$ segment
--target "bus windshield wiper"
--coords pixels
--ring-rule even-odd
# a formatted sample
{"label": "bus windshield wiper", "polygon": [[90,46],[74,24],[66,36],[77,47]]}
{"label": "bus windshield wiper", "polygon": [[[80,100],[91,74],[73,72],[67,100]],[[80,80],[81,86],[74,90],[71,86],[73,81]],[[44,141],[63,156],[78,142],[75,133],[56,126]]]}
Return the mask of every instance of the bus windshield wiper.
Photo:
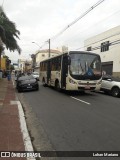
{"label": "bus windshield wiper", "polygon": [[[79,69],[79,73],[81,71],[83,73],[84,70],[83,69],[79,58],[78,60],[80,68]],[[81,70],[80,69],[81,67]]]}

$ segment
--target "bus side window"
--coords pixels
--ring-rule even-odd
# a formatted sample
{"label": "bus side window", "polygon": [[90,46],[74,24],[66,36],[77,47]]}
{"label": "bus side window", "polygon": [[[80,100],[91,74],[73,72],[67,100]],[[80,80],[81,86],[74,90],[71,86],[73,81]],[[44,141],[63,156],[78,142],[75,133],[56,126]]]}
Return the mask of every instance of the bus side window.
{"label": "bus side window", "polygon": [[58,70],[59,68],[59,58],[54,59],[56,60],[55,62],[56,66],[55,64],[55,69]]}
{"label": "bus side window", "polygon": [[55,69],[55,62],[52,58],[51,65],[51,70],[54,71]]}
{"label": "bus side window", "polygon": [[40,70],[43,71],[43,63],[40,63]]}
{"label": "bus side window", "polygon": [[58,62],[58,69],[60,72],[61,66],[61,57],[59,57]]}
{"label": "bus side window", "polygon": [[55,66],[55,70],[60,71],[61,65],[61,58],[59,57],[54,60]]}

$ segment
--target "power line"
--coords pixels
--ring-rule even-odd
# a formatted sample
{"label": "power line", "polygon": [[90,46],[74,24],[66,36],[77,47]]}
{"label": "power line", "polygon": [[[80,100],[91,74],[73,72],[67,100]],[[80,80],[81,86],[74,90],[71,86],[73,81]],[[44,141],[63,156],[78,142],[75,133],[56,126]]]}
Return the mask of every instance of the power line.
{"label": "power line", "polygon": [[50,39],[54,39],[60,35],[73,25],[85,16],[91,11],[103,2],[106,0],[99,0],[98,2],[91,7],[84,13],[77,18],[72,22],[66,26],[66,27],[53,37]]}
{"label": "power line", "polygon": [[[120,44],[120,39],[110,42],[109,46],[111,46],[115,45]],[[93,48],[92,47],[91,51],[101,49],[101,46],[97,46]],[[87,51],[87,50],[86,49],[86,51]]]}
{"label": "power line", "polygon": [[80,50],[81,49],[89,46],[102,41],[115,36],[120,34],[120,32],[117,33],[112,35],[102,39],[95,42],[91,43],[88,45],[84,46],[80,48],[75,49],[77,50]]}
{"label": "power line", "polygon": [[57,34],[48,40],[44,42],[45,43],[41,46],[39,47],[42,48],[46,43],[47,42],[56,38],[64,32],[69,28],[76,23],[90,12],[99,5],[106,0],[100,0],[91,7],[84,13],[77,18],[72,22],[69,24],[62,30]]}
{"label": "power line", "polygon": [[39,47],[40,50],[43,46],[47,45],[45,44],[49,42],[47,41],[46,40],[43,44],[43,45],[40,46],[38,43],[34,42],[31,42],[35,44]]}
{"label": "power line", "polygon": [[[81,33],[88,31],[86,30],[90,30],[90,28],[97,27],[95,26],[101,23],[106,20],[107,20],[113,16],[114,15],[120,13],[120,10],[119,10],[115,12],[104,19],[98,22],[93,25],[92,25],[89,27],[83,30],[79,29],[79,30],[77,28],[77,31],[82,30],[81,31],[80,33],[79,31],[79,36]],[[78,35],[78,33],[74,32],[76,33],[70,38],[76,37],[74,36]]]}

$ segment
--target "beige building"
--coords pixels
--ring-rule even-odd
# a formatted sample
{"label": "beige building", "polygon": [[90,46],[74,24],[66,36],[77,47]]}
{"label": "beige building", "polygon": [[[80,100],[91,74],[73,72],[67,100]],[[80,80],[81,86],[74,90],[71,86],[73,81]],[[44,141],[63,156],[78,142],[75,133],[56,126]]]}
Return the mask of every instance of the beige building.
{"label": "beige building", "polygon": [[[36,53],[35,57],[36,55],[36,65],[34,66],[39,67],[39,63],[43,60],[49,58],[49,50],[47,49],[45,50],[40,50]],[[50,52],[50,57],[51,57],[55,56],[61,53],[60,51],[51,49]]]}
{"label": "beige building", "polygon": [[116,27],[111,29],[98,35],[97,35],[86,40],[85,39],[84,46],[85,50],[93,52],[99,54],[101,58],[103,71],[106,71],[103,73],[109,74],[115,76],[119,76],[120,78],[120,26],[118,26]]}
{"label": "beige building", "polygon": [[31,61],[23,59],[18,59],[18,66],[19,70],[23,72],[27,72],[32,70],[32,66]]}

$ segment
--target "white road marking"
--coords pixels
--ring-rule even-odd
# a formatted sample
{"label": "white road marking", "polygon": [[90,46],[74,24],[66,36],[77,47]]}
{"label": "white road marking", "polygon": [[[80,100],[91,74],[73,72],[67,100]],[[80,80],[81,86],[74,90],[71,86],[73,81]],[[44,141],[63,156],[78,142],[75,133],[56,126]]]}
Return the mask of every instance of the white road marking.
{"label": "white road marking", "polygon": [[86,104],[91,105],[90,103],[77,98],[71,96],[71,98],[72,98],[76,100]]}

